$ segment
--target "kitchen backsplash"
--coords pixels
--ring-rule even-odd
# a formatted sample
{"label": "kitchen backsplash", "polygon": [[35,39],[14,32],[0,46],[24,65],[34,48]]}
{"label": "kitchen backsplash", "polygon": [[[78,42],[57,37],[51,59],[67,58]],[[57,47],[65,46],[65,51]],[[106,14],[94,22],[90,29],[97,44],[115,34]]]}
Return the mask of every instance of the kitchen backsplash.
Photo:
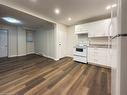
{"label": "kitchen backsplash", "polygon": [[78,35],[78,43],[83,43],[88,44],[89,40],[88,39],[88,35],[86,34],[80,34],[82,35]]}

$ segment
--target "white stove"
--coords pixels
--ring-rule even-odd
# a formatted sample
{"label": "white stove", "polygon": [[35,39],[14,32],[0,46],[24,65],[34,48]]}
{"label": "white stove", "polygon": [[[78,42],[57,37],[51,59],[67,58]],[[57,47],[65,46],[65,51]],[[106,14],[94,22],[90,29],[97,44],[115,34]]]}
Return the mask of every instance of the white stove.
{"label": "white stove", "polygon": [[74,47],[73,54],[74,61],[82,62],[83,63],[87,63],[88,62],[87,60],[88,52],[87,54],[88,49],[88,46],[86,45],[77,45]]}

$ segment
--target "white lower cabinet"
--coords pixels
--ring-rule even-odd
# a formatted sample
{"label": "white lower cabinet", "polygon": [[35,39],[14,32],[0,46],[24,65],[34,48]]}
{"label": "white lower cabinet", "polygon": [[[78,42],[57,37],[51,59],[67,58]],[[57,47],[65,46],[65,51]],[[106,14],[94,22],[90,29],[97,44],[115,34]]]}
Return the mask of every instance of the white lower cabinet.
{"label": "white lower cabinet", "polygon": [[111,66],[110,61],[110,54],[109,56],[110,49],[106,48],[89,48],[88,51],[88,61],[89,63],[93,63],[104,66]]}

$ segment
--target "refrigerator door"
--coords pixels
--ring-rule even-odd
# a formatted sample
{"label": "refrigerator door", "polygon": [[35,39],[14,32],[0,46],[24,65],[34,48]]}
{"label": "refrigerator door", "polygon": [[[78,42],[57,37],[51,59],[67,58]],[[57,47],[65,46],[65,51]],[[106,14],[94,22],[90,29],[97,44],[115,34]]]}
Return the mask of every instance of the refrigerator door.
{"label": "refrigerator door", "polygon": [[112,40],[112,56],[110,57],[112,61],[111,60],[112,74],[112,83],[111,81],[112,85],[112,90],[111,88],[112,92],[112,95],[120,95],[120,57],[121,51],[120,50],[121,38],[117,37],[113,39]]}
{"label": "refrigerator door", "polygon": [[112,95],[127,95],[127,88],[126,90],[127,86],[127,36],[119,36],[121,37],[116,37],[116,38],[112,40],[112,57],[113,55],[112,62]]}
{"label": "refrigerator door", "polygon": [[[123,36],[119,38],[121,38],[120,51],[121,49],[120,58],[120,95],[127,95],[127,36]],[[127,0],[120,0],[121,4],[121,9],[120,7],[121,15],[121,22],[120,20],[121,25],[120,30],[121,30],[121,34],[127,34]]]}
{"label": "refrigerator door", "polygon": [[[112,49],[113,53],[112,51],[113,56],[112,67],[112,95],[127,95],[127,13],[126,9],[127,11],[126,3],[127,5],[127,0],[116,0],[118,1],[117,6],[117,14],[116,23],[117,27],[115,27],[114,25],[113,30],[115,30],[114,35],[112,36],[114,36],[112,40]],[[113,21],[114,22],[115,24],[115,21]]]}
{"label": "refrigerator door", "polygon": [[127,36],[125,37],[120,37],[121,39],[121,43],[120,47],[121,45],[120,50],[121,50],[120,53],[121,51],[120,56],[120,64],[121,62],[120,67],[120,95],[127,95]]}
{"label": "refrigerator door", "polygon": [[127,34],[127,0],[121,0],[121,22],[120,20],[121,24],[121,34]]}
{"label": "refrigerator door", "polygon": [[[119,19],[120,18],[119,11],[118,9],[120,8],[117,7],[116,8],[112,8],[111,11],[111,36],[113,37],[117,35],[118,34],[122,34],[120,33],[122,32],[118,31],[118,27],[119,25],[117,24],[120,24]],[[119,3],[118,0],[114,0],[114,4],[118,4],[116,5],[118,6]]]}
{"label": "refrigerator door", "polygon": [[111,19],[112,27],[112,41],[111,39],[112,47],[112,54],[111,61],[112,59],[111,63],[112,71],[112,75],[111,79],[112,77],[112,83],[111,81],[112,87],[111,86],[112,90],[111,88],[112,92],[112,95],[120,95],[120,56],[121,50],[120,52],[121,38],[116,36],[122,32],[118,30],[120,30],[120,21],[121,15],[120,17],[120,12],[119,8],[120,10],[120,5],[119,0],[114,0],[114,4],[115,3],[117,4],[117,8],[116,9],[112,9],[112,15]]}

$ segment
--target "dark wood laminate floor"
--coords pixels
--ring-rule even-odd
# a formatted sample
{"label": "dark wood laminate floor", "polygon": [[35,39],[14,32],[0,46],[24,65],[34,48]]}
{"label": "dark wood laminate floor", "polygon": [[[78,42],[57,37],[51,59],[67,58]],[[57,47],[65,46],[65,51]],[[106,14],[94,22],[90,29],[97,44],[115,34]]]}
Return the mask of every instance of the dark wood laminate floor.
{"label": "dark wood laminate floor", "polygon": [[28,56],[12,58],[1,58],[0,61],[0,95],[111,95],[111,70],[109,69],[98,67],[92,65],[84,64],[80,64],[76,62],[75,62],[70,58],[64,58],[58,61],[56,61],[41,56],[35,55],[28,55]]}

